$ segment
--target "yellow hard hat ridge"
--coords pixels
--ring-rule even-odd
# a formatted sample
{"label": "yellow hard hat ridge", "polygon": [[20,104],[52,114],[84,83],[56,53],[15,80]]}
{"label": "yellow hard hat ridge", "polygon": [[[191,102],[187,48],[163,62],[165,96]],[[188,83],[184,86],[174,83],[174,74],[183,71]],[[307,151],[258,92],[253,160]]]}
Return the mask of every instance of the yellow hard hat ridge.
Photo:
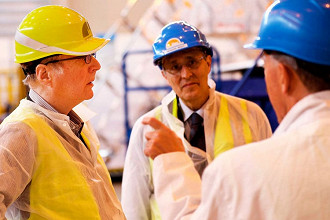
{"label": "yellow hard hat ridge", "polygon": [[100,49],[108,43],[110,39],[105,39],[94,37],[88,23],[84,17],[75,11],[66,7],[57,5],[49,5],[37,8],[31,12],[23,19],[16,32],[15,37],[15,47],[16,53],[15,58],[15,62],[19,63],[23,63],[35,60],[52,55],[57,54],[73,55],[80,56],[94,53]]}

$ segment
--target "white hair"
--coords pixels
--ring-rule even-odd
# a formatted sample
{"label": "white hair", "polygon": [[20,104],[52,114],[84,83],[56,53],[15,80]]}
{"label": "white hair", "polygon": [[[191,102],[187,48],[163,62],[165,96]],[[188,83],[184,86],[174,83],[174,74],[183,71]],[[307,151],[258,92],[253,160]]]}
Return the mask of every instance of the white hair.
{"label": "white hair", "polygon": [[29,86],[30,88],[30,84],[32,81],[36,81],[37,77],[36,78],[36,74],[29,74],[25,77],[26,78],[22,80],[23,84]]}

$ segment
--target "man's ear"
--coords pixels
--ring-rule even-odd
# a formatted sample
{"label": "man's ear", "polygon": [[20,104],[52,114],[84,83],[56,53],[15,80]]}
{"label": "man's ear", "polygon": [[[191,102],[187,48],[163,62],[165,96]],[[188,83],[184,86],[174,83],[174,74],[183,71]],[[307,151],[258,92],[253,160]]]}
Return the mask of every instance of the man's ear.
{"label": "man's ear", "polygon": [[279,66],[279,81],[280,79],[282,93],[287,94],[289,94],[291,92],[292,88],[293,74],[294,74],[290,68],[279,62],[278,64]]}
{"label": "man's ear", "polygon": [[167,75],[164,70],[163,68],[161,71],[163,77],[165,78],[168,85],[171,86],[171,85],[168,79]]}
{"label": "man's ear", "polygon": [[209,73],[211,71],[212,59],[213,58],[209,55],[207,55],[206,60],[207,64],[209,68]]}
{"label": "man's ear", "polygon": [[167,80],[167,76],[164,70],[162,68],[161,72],[163,77]]}
{"label": "man's ear", "polygon": [[36,68],[36,76],[39,82],[43,84],[47,84],[46,85],[51,83],[52,78],[51,74],[48,70],[47,66],[43,64],[38,64]]}

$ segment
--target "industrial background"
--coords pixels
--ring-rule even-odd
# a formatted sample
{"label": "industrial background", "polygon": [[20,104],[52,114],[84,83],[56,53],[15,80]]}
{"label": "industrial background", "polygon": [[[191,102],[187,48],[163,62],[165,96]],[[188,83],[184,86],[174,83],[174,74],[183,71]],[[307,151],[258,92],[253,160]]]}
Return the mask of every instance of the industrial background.
{"label": "industrial background", "polygon": [[274,131],[277,125],[276,118],[268,99],[264,84],[262,62],[258,60],[258,51],[253,51],[242,49],[244,44],[252,41],[257,33],[263,12],[273,2],[269,0],[92,0],[49,0],[0,0],[0,121],[18,105],[20,99],[25,98],[26,90],[22,83],[23,75],[18,65],[14,63],[14,36],[16,28],[25,15],[35,8],[44,5],[54,4],[67,6],[79,12],[86,17],[95,35],[111,39],[110,43],[96,55],[102,67],[97,76],[94,88],[95,97],[85,103],[98,115],[92,121],[102,145],[100,152],[104,159],[113,178],[120,178],[124,163],[126,148],[132,126],[137,118],[159,104],[161,98],[168,92],[169,88],[157,67],[153,66],[152,59],[152,43],[164,25],[175,20],[184,20],[197,27],[204,33],[214,49],[213,65],[210,77],[214,79],[217,85],[217,90],[251,100],[260,105],[267,115]]}

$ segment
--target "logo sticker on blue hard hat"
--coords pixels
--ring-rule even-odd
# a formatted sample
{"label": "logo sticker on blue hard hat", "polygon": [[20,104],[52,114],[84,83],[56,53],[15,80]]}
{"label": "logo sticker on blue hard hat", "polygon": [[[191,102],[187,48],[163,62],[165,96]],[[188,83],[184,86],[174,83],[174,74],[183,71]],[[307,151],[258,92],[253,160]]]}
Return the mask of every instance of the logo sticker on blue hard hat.
{"label": "logo sticker on blue hard hat", "polygon": [[176,50],[188,47],[188,45],[183,42],[179,41],[181,40],[177,38],[173,38],[169,39],[166,43],[166,50],[162,51],[165,53],[163,54],[167,54]]}

